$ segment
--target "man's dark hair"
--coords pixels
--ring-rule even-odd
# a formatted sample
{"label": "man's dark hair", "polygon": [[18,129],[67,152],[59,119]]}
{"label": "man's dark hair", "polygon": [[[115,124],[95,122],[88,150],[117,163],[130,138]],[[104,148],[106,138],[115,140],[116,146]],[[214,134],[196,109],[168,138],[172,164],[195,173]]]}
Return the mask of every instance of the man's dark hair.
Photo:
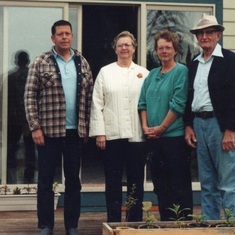
{"label": "man's dark hair", "polygon": [[51,28],[51,32],[53,36],[54,35],[56,31],[56,27],[59,26],[63,26],[67,25],[70,26],[72,32],[72,26],[70,22],[68,21],[62,20],[58,20],[60,21],[56,21]]}

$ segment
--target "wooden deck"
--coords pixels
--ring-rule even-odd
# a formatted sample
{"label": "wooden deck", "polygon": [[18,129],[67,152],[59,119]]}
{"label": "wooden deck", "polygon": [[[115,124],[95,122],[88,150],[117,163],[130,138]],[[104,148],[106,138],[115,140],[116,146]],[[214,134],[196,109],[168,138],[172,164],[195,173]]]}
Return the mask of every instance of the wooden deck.
{"label": "wooden deck", "polygon": [[[0,212],[0,234],[3,235],[17,234],[22,235],[36,235],[40,233],[40,229],[37,228],[37,215],[36,211],[16,211],[12,212],[8,211],[9,212]],[[79,230],[81,233],[81,235],[102,235],[102,223],[106,221],[106,212],[82,212],[79,223]],[[55,212],[55,226],[54,230],[53,235],[65,235],[63,220],[63,208],[58,208]]]}
{"label": "wooden deck", "polygon": [[[40,233],[40,231],[37,227],[37,211],[16,211],[12,212],[8,211],[6,212],[0,212],[0,235],[12,235],[16,234],[21,235],[36,235]],[[106,212],[82,212],[79,222],[79,230],[81,233],[81,235],[102,235],[102,223],[106,221]],[[65,235],[64,225],[63,220],[63,208],[58,208],[55,212],[55,225],[53,235]],[[194,213],[200,214],[200,206],[194,206]],[[159,217],[158,210],[154,210],[156,214],[155,214],[158,219]]]}

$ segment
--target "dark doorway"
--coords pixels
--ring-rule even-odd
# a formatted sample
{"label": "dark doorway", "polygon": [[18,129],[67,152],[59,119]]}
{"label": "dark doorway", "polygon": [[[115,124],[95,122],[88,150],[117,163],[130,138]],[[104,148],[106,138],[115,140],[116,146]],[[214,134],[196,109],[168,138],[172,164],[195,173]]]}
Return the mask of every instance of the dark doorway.
{"label": "dark doorway", "polygon": [[138,7],[134,6],[112,6],[90,5],[84,5],[83,8],[83,40],[82,38],[83,43],[82,47],[83,54],[87,59],[91,66],[94,77],[95,79],[101,67],[116,60],[116,56],[111,46],[113,41],[114,37],[122,31],[127,30],[134,34],[135,37],[137,37],[137,27]]}
{"label": "dark doorway", "polygon": [[[137,29],[138,7],[134,6],[112,6],[90,5],[85,5],[83,8],[83,24],[82,53],[88,61],[92,70],[94,79],[95,79],[101,67],[110,63],[116,61],[116,55],[111,45],[115,36],[119,34],[121,31],[128,30],[137,38]],[[104,176],[102,162],[102,152],[97,149],[94,138],[90,138],[88,143],[84,149],[84,156],[82,162],[82,175],[81,175],[83,186],[90,187],[96,187],[104,184]]]}

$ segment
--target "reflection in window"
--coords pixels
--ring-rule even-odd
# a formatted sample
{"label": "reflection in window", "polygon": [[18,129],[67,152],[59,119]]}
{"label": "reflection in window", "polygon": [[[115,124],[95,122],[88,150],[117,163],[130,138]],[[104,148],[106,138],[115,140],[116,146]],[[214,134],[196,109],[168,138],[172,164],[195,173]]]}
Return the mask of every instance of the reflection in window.
{"label": "reflection in window", "polygon": [[7,134],[8,138],[7,159],[7,182],[10,183],[18,182],[21,183],[34,183],[36,166],[36,152],[35,145],[33,141],[32,136],[27,123],[24,106],[24,90],[28,72],[29,56],[26,51],[20,51],[15,54],[15,62],[16,66],[13,70],[13,72],[10,72],[8,76],[8,129]]}
{"label": "reflection in window", "polygon": [[[1,102],[4,106],[6,111],[3,113],[1,118],[5,116],[8,119],[3,119],[3,125],[4,131],[8,134],[3,136],[7,145],[6,151],[0,160],[6,159],[7,170],[3,169],[3,180],[6,174],[6,183],[4,179],[1,183],[14,184],[25,184],[37,182],[37,152],[36,147],[32,139],[25,116],[23,94],[24,96],[24,88],[27,76],[29,64],[35,57],[43,52],[50,50],[53,44],[50,39],[51,35],[51,27],[55,21],[63,18],[63,5],[56,7],[53,3],[53,7],[37,7],[23,6],[25,7],[9,6],[3,7],[4,10],[1,15],[0,28],[0,35],[3,35],[3,43],[4,53],[7,53],[8,61],[5,61],[3,85],[3,90],[0,95],[4,94]],[[58,183],[62,183],[62,160],[57,165],[56,175],[55,179]],[[4,166],[0,165],[2,170]]]}
{"label": "reflection in window", "polygon": [[160,11],[152,10],[148,10],[147,13],[147,39],[146,37],[147,43],[147,68],[150,70],[156,67],[160,66],[160,62],[156,55],[154,47],[154,36],[159,30],[167,29],[177,33],[179,37],[180,41],[179,51],[176,57],[176,61],[177,61],[183,64],[188,65],[194,55],[198,54],[200,50],[198,45],[193,35],[189,31],[198,21],[203,13],[202,12],[172,11],[166,11],[158,10]]}

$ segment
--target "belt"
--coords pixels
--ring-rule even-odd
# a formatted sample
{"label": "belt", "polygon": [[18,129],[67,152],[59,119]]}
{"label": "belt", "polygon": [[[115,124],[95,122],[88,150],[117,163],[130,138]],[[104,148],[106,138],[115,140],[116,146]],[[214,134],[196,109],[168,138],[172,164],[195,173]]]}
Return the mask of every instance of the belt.
{"label": "belt", "polygon": [[213,111],[204,111],[200,112],[194,112],[195,117],[198,117],[204,119],[213,118],[215,116]]}

